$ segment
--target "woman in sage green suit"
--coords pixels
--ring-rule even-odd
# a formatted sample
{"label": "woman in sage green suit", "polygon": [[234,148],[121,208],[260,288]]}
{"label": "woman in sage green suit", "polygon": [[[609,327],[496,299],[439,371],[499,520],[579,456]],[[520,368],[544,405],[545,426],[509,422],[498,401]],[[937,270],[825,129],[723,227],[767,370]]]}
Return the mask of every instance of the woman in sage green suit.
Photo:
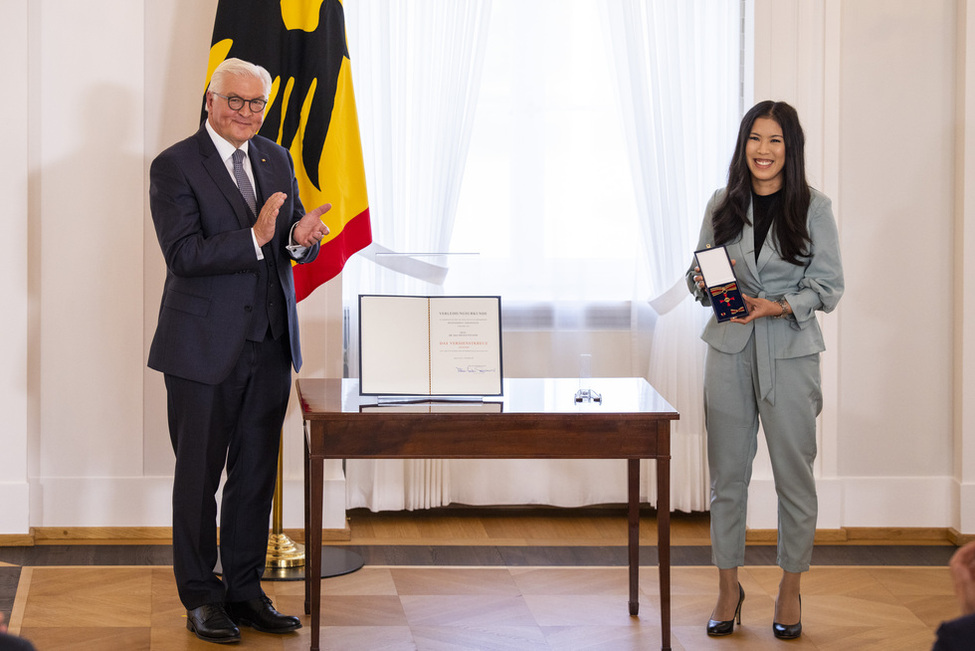
{"label": "woman in sage green suit", "polygon": [[[704,387],[711,493],[710,499],[712,558],[719,571],[719,597],[706,629],[710,636],[730,635],[740,620],[744,593],[736,575],[744,560],[747,493],[760,421],[766,437],[778,500],[778,563],[783,571],[773,619],[773,635],[787,640],[801,635],[800,576],[809,568],[817,519],[817,501],[813,465],[816,454],[816,420],[822,405],[819,356],[825,345],[815,312],[834,310],[844,287],[837,232],[829,198],[807,185],[804,163],[804,136],[795,110],[786,103],[765,101],[754,107],[743,117],[726,187],[716,192],[708,201],[697,249],[726,246],[749,314],[719,324],[712,315],[701,337],[708,343]],[[702,304],[711,304],[698,268],[692,264],[687,274],[689,289]]]}

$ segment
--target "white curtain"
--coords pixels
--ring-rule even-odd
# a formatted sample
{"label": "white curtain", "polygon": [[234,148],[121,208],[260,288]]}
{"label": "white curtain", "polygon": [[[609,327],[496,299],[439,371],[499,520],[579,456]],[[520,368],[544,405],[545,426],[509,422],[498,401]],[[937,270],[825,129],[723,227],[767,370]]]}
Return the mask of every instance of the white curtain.
{"label": "white curtain", "polygon": [[[490,13],[490,0],[358,0],[344,4],[365,163],[374,243],[389,251],[436,254],[449,249],[477,98]],[[378,461],[349,460],[346,466],[349,508],[364,506],[376,511],[426,508],[445,504],[444,488],[448,480],[443,460]],[[355,319],[355,296],[362,292],[437,294],[438,288],[365,261],[368,256],[356,256],[343,275],[348,319]],[[418,256],[420,263],[441,263],[439,255]],[[346,375],[355,376],[357,361],[348,359]],[[346,350],[355,354],[356,341],[347,341]],[[358,329],[351,323],[348,332],[354,336]]]}
{"label": "white curtain", "polygon": [[[708,483],[702,410],[703,343],[698,338],[708,311],[690,301],[682,277],[692,254],[706,198],[724,181],[740,112],[740,0],[609,0],[595,5],[587,0],[495,1],[490,44],[486,46],[491,5],[469,0],[360,0],[346,4],[375,242],[394,251],[428,253],[413,260],[450,266],[446,286],[417,280],[355,256],[342,275],[348,309],[347,376],[357,375],[356,298],[357,293],[497,293],[504,299],[505,376],[577,376],[580,354],[591,353],[594,390],[600,375],[644,375],[682,414],[673,432],[672,507],[684,511],[707,510]],[[382,510],[419,509],[453,503],[583,505],[626,501],[625,465],[614,461],[480,460],[362,462],[347,462],[348,506]],[[479,251],[470,279],[450,287],[462,274],[454,251]],[[656,502],[654,463],[643,468],[642,500]],[[481,109],[471,138],[483,63],[486,67]]]}
{"label": "white curtain", "polygon": [[[698,338],[709,312],[690,299],[682,276],[691,259],[707,198],[725,182],[740,115],[741,46],[741,0],[683,0],[679,1],[607,0],[605,5],[611,36],[643,245],[649,265],[653,307],[659,315],[655,324],[647,379],[682,415],[672,430],[671,503],[676,510],[699,511],[708,509],[708,480],[702,398],[704,345]],[[649,462],[643,476],[643,492],[652,503],[656,499],[654,467]]]}

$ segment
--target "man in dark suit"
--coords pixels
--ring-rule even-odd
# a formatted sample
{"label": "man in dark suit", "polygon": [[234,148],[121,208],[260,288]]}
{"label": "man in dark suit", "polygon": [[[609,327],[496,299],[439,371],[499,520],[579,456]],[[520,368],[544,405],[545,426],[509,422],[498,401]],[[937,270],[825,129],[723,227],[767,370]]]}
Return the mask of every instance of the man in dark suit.
{"label": "man in dark suit", "polygon": [[35,651],[35,647],[27,640],[7,633],[7,627],[5,623],[4,613],[0,613],[0,651]]}
{"label": "man in dark suit", "polygon": [[[240,640],[239,623],[267,632],[286,633],[301,627],[300,619],[278,613],[261,589],[281,430],[291,388],[291,368],[300,369],[301,357],[291,261],[310,262],[318,255],[320,239],[329,231],[320,218],[331,206],[327,204],[306,214],[299,199],[292,159],[287,150],[258,135],[272,83],[267,70],[238,59],[227,59],[214,71],[206,96],[207,120],[197,133],[162,152],[150,167],[150,210],[167,269],[157,328],[150,348],[148,365],[165,374],[170,434],[176,457],[173,497],[173,542],[174,572],[181,601],[187,609],[187,628],[204,640],[221,643]],[[214,574],[217,552],[215,495],[225,464],[227,476],[220,511],[220,556],[223,580]]]}
{"label": "man in dark suit", "polygon": [[961,613],[959,617],[942,623],[937,630],[937,638],[932,651],[969,651],[975,647],[975,541],[971,541],[956,551],[949,564]]}

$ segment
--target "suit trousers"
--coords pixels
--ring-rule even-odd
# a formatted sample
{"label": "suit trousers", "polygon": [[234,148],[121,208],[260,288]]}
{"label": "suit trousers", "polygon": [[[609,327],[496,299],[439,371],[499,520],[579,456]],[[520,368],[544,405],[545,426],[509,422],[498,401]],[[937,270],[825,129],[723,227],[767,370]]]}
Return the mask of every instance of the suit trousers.
{"label": "suit trousers", "polygon": [[[287,334],[277,340],[268,338],[261,342],[246,341],[242,353],[230,375],[217,385],[208,385],[166,374],[170,434],[176,457],[173,496],[173,544],[174,572],[180,599],[188,610],[207,604],[249,600],[263,595],[260,583],[266,562],[269,520],[276,480],[280,435],[290,393],[291,361]],[[213,573],[217,560],[216,493],[225,466],[226,474],[220,510],[220,560],[223,571],[222,581]]]}
{"label": "suit trousers", "polygon": [[775,360],[774,404],[760,397],[754,335],[739,354],[727,354],[708,347],[705,366],[705,412],[711,485],[710,506],[712,561],[720,570],[744,566],[747,501],[760,421],[764,431],[771,463],[778,502],[777,564],[786,572],[808,571],[812,553],[818,510],[813,464],[817,452],[816,419],[822,407],[819,354]]}

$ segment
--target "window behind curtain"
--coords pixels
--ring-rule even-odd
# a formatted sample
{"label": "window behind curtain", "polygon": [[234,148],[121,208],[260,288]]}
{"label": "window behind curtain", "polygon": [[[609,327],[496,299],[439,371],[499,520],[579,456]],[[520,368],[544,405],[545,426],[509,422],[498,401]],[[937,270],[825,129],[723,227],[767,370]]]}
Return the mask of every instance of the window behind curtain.
{"label": "window behind curtain", "polygon": [[474,281],[461,268],[450,272],[447,291],[464,291],[465,285],[503,294],[507,302],[570,301],[627,301],[636,296],[646,297],[646,272],[641,261],[635,202],[603,12],[592,0],[494,0],[479,100],[450,250],[478,252],[480,278]]}
{"label": "window behind curtain", "polygon": [[[445,15],[460,20],[474,3],[455,0],[361,0],[348,4],[350,33],[364,147],[377,243],[402,253],[443,253],[443,240],[413,236],[443,234],[451,253],[473,252],[479,255],[427,256],[432,263],[449,265],[445,286],[425,283],[355,255],[343,274],[347,324],[347,375],[357,372],[357,293],[500,294],[503,300],[505,377],[571,377],[581,373],[580,355],[589,355],[591,376],[646,376],[681,412],[673,445],[672,505],[682,510],[707,509],[707,483],[701,400],[702,345],[697,336],[707,312],[687,299],[661,317],[648,305],[651,269],[657,294],[679,279],[692,249],[686,230],[697,231],[707,196],[722,182],[738,120],[718,105],[728,98],[737,110],[740,58],[720,35],[727,25],[734,34],[742,18],[731,0],[491,0],[491,24],[476,20],[475,39],[433,29]],[[348,461],[349,505],[373,508],[419,508],[456,501],[468,504],[540,503],[569,506],[620,501],[627,488],[619,473],[607,473],[598,461],[531,461],[531,472],[524,472],[525,461],[478,462],[427,460],[371,463]],[[443,73],[464,74],[464,43],[487,46],[476,92],[460,83],[437,95]],[[652,462],[643,462],[641,499],[655,500]],[[460,186],[458,201],[448,207],[430,199],[453,194]],[[464,114],[464,130],[449,122],[451,112]],[[637,64],[617,77],[613,61]],[[648,207],[639,223],[636,196]],[[434,97],[436,114],[417,97]],[[628,98],[626,123],[617,92]],[[630,167],[654,170],[632,178]],[[640,102],[627,80],[638,81]],[[423,123],[422,138],[409,128]],[[436,139],[438,122],[447,136]],[[677,126],[655,130],[660,122]]]}

